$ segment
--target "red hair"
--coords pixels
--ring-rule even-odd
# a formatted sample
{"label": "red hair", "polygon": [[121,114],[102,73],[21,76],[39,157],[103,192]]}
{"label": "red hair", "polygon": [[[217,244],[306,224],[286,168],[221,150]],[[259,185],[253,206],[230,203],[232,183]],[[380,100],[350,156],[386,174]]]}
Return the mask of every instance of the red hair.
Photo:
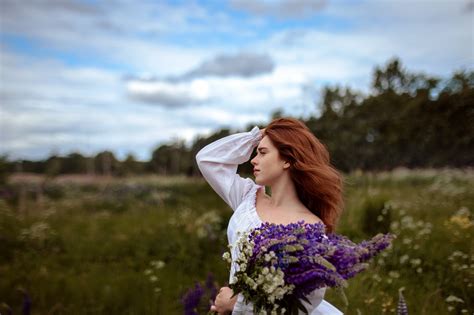
{"label": "red hair", "polygon": [[265,128],[264,135],[268,136],[274,145],[278,150],[280,155],[283,160],[290,162],[290,176],[295,186],[299,199],[310,211],[321,219],[326,226],[326,232],[330,233],[334,232],[344,205],[343,196],[343,176],[330,163],[329,153],[325,145],[321,143],[306,125],[302,122],[293,118],[276,118]]}

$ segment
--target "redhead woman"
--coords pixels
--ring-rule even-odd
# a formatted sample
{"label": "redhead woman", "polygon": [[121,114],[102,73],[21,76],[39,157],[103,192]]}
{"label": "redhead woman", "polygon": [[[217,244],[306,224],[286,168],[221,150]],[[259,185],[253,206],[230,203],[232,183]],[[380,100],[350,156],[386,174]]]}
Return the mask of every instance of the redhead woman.
{"label": "redhead woman", "polygon": [[[279,118],[272,121],[266,128],[261,130],[256,125],[251,131],[233,134],[217,140],[201,149],[196,156],[198,166],[204,178],[222,199],[232,208],[233,212],[228,224],[227,233],[229,244],[234,245],[238,238],[238,234],[259,226],[264,222],[279,224],[288,224],[303,220],[308,223],[322,222],[326,228],[326,233],[334,232],[343,207],[343,198],[342,193],[343,179],[340,173],[330,165],[329,153],[326,148],[314,135],[305,124],[295,118]],[[253,314],[251,303],[245,303],[240,293],[232,299],[233,291],[228,287],[222,287],[211,308],[219,314]],[[342,315],[340,311],[324,299],[325,287],[314,290],[308,297],[311,303],[303,302],[310,315]],[[247,162],[256,147],[256,155],[251,161],[254,171],[255,181],[249,178],[242,178],[237,172],[238,165]],[[239,254],[237,246],[231,246],[232,261],[229,280],[230,284],[236,269],[235,261]],[[266,194],[266,187],[270,188],[271,194]]]}

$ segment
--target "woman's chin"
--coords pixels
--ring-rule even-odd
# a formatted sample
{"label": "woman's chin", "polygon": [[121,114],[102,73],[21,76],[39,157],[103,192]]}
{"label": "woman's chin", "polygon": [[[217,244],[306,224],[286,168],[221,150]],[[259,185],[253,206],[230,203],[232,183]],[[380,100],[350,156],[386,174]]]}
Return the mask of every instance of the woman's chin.
{"label": "woman's chin", "polygon": [[255,183],[259,185],[264,185],[263,181],[259,178],[259,176],[255,177]]}

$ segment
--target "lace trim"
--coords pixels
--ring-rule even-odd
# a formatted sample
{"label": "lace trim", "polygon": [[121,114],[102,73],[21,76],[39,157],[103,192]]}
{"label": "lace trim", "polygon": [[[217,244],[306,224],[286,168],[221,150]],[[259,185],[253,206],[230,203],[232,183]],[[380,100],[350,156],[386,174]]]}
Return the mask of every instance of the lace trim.
{"label": "lace trim", "polygon": [[258,190],[263,186],[256,184],[251,188],[251,195],[250,202],[251,202],[250,206],[251,206],[250,210],[253,214],[256,219],[257,219],[259,223],[263,223],[263,222],[259,216],[256,209],[257,195]]}
{"label": "lace trim", "polygon": [[251,201],[251,205],[255,207],[256,205],[256,199],[258,190],[261,186],[257,184],[256,184],[250,189],[251,191],[251,197],[252,195]]}

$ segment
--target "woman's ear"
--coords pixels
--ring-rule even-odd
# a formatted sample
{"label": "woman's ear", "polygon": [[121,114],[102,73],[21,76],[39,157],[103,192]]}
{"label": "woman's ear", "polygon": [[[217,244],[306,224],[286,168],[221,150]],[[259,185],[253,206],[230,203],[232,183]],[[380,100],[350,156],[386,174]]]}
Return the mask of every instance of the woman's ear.
{"label": "woman's ear", "polygon": [[285,161],[283,165],[283,167],[284,169],[288,169],[291,165],[289,162]]}

